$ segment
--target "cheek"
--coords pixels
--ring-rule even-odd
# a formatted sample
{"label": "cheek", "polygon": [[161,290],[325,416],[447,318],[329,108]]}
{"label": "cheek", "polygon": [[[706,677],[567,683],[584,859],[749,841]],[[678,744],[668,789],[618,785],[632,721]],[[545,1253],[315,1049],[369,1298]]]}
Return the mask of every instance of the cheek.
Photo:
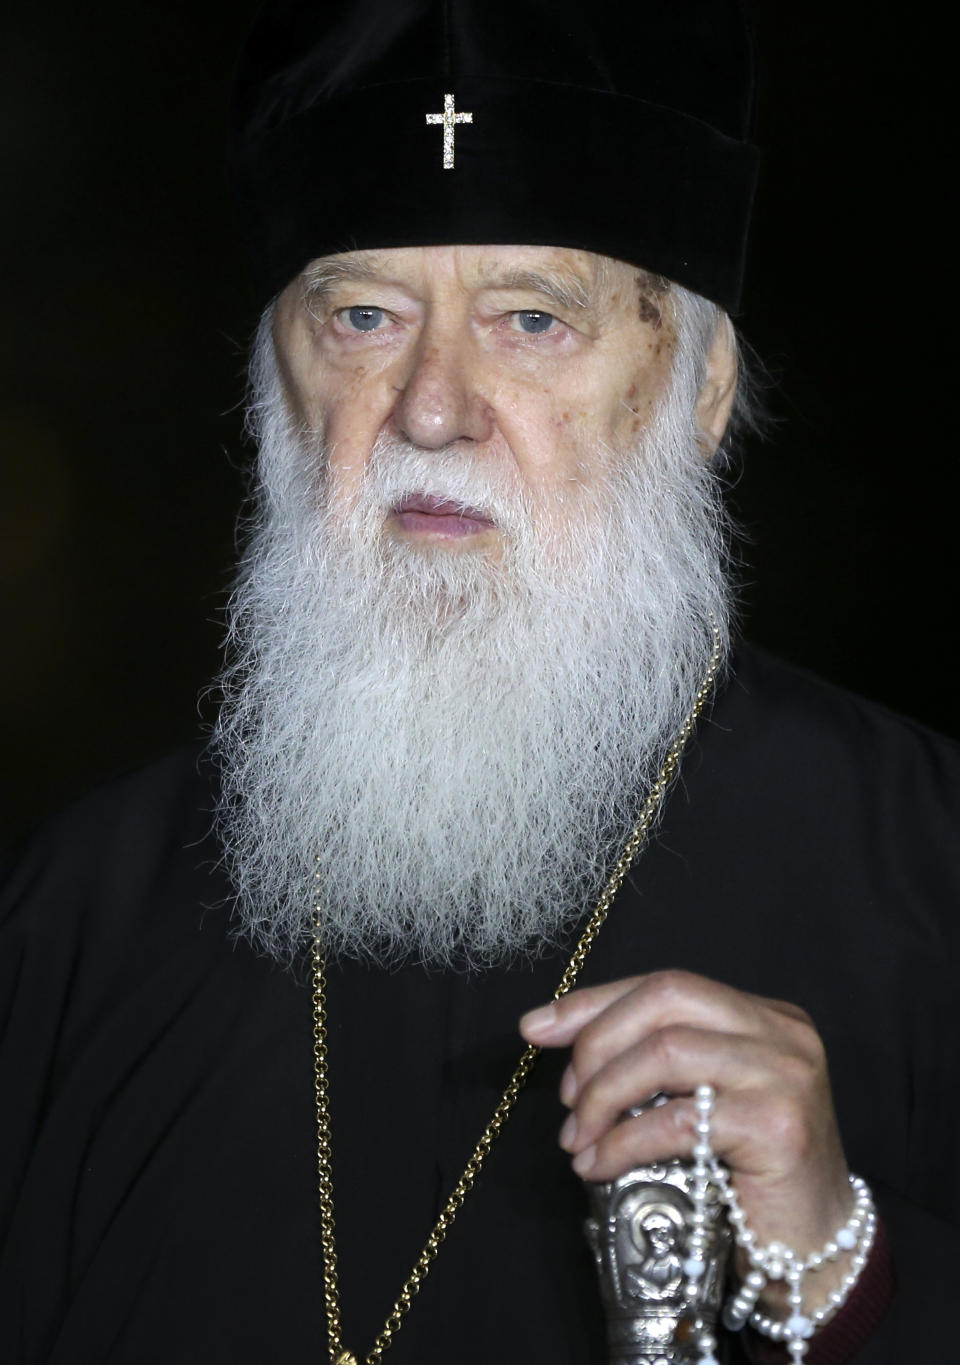
{"label": "cheek", "polygon": [[629,386],[624,396],[625,411],[619,416],[618,432],[629,440],[637,438],[648,424],[656,404],[656,396],[650,384],[643,385],[635,379]]}
{"label": "cheek", "polygon": [[312,428],[327,447],[329,467],[347,478],[354,473],[361,474],[369,459],[374,443],[387,421],[395,394],[383,376],[369,373],[367,366],[359,362],[347,372],[326,376],[317,383],[312,394]]}
{"label": "cheek", "polygon": [[637,440],[648,425],[665,392],[673,361],[674,339],[669,335],[662,335],[650,344],[642,365],[636,369],[623,391],[622,400],[615,415],[614,440],[630,442]]}
{"label": "cheek", "polygon": [[578,463],[584,417],[583,405],[572,399],[558,396],[547,390],[535,396],[525,394],[512,404],[501,406],[499,426],[523,481],[533,487],[548,485],[566,480],[575,475]]}
{"label": "cheek", "polygon": [[493,405],[499,430],[510,449],[521,476],[529,483],[546,483],[580,477],[581,452],[587,447],[595,448],[597,440],[608,436],[607,426],[608,392],[599,392],[594,376],[587,370],[577,368],[564,374],[558,371],[528,384],[497,387]]}

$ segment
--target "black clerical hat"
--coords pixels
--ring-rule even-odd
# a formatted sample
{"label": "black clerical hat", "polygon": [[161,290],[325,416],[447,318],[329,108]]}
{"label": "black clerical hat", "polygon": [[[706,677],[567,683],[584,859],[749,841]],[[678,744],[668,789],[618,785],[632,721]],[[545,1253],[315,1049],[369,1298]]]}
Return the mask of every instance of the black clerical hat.
{"label": "black clerical hat", "polygon": [[353,249],[455,243],[513,243],[576,247],[637,263],[737,311],[757,155],[751,143],[753,80],[751,45],[738,0],[335,0],[275,0],[263,9],[248,42],[235,83],[230,136],[230,169],[241,226],[261,303],[268,301],[314,257]]}

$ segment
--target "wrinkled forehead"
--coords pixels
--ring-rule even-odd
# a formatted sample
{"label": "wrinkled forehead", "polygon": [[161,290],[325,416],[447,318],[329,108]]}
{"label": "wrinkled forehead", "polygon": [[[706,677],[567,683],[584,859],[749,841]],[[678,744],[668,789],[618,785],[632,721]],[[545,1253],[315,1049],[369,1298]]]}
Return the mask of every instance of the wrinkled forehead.
{"label": "wrinkled forehead", "polygon": [[321,257],[307,266],[307,274],[323,270],[369,276],[449,274],[468,286],[480,287],[525,269],[567,278],[571,284],[584,289],[595,286],[621,264],[592,252],[559,247],[521,244],[451,245],[386,248],[354,251]]}
{"label": "wrinkled forehead", "polygon": [[319,257],[310,263],[292,286],[313,294],[330,292],[340,284],[381,284],[402,286],[425,296],[435,289],[452,287],[469,294],[489,290],[525,290],[539,293],[566,310],[589,310],[620,301],[626,289],[632,299],[639,295],[661,295],[669,291],[669,282],[660,275],[625,262],[589,251],[545,245],[511,244],[472,245],[474,244],[361,250]]}

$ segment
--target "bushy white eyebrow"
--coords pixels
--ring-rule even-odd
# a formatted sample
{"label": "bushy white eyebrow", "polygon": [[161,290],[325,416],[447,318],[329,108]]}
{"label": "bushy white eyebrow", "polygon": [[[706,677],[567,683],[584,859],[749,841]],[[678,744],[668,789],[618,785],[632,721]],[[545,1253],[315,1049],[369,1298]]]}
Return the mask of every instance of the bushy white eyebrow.
{"label": "bushy white eyebrow", "polygon": [[302,296],[304,303],[308,306],[327,297],[336,285],[343,282],[364,281],[374,281],[380,278],[381,274],[376,261],[345,255],[341,256],[321,258],[311,263],[303,273]]}
{"label": "bushy white eyebrow", "polygon": [[586,283],[579,276],[572,274],[544,273],[530,268],[519,268],[507,271],[504,275],[484,280],[483,287],[489,289],[522,290],[541,294],[563,310],[574,311],[588,308],[591,302],[590,293]]}

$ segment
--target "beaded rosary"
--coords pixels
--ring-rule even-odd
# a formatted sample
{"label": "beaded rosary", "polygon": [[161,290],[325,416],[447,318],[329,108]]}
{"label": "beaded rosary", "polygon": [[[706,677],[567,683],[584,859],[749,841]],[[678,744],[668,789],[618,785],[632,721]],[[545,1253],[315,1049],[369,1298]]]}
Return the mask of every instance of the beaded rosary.
{"label": "beaded rosary", "polygon": [[[785,1345],[792,1362],[801,1362],[806,1354],[808,1340],[838,1312],[848,1298],[868,1260],[876,1234],[877,1218],[871,1192],[860,1176],[848,1176],[854,1193],[854,1208],[848,1220],[823,1249],[803,1257],[778,1240],[761,1247],[754,1232],[748,1227],[728,1170],[714,1154],[711,1141],[715,1089],[705,1083],[694,1092],[698,1119],[695,1126],[692,1229],[683,1269],[690,1299],[696,1299],[698,1283],[708,1269],[705,1254],[708,1186],[712,1183],[726,1207],[735,1243],[746,1252],[751,1267],[744,1280],[723,1308],[723,1324],[731,1331],[739,1331],[748,1322],[755,1331]],[[838,1260],[842,1252],[853,1252],[850,1269],[838,1289],[830,1293],[825,1304],[812,1313],[804,1313],[803,1295],[806,1274]],[[774,1320],[756,1309],[758,1298],[769,1282],[783,1280],[788,1286],[789,1315],[785,1321]],[[718,1365],[715,1336],[704,1329],[697,1338],[701,1365]]]}

